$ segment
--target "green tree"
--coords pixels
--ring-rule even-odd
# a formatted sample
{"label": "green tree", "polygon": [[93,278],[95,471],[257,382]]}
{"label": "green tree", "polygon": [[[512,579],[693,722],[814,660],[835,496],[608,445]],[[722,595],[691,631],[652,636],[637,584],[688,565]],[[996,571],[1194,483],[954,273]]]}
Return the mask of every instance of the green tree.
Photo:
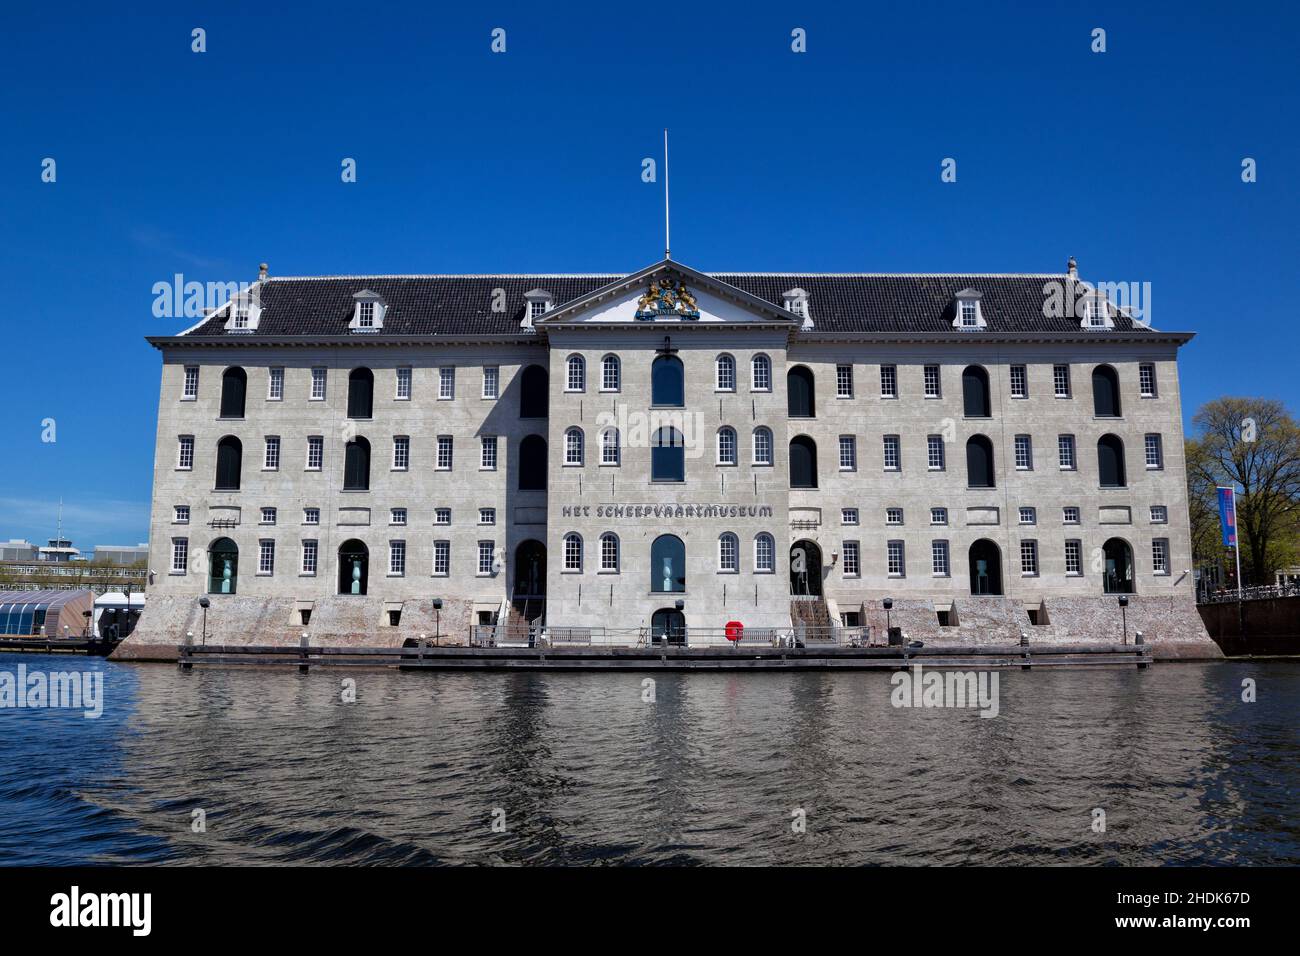
{"label": "green tree", "polygon": [[1244,578],[1255,584],[1270,583],[1276,570],[1294,561],[1297,553],[1297,529],[1300,524],[1300,428],[1281,402],[1272,399],[1224,397],[1205,404],[1193,416],[1193,436],[1187,443],[1189,502],[1194,554],[1200,559],[1217,558],[1222,552],[1215,486],[1232,485],[1238,488],[1237,519]]}

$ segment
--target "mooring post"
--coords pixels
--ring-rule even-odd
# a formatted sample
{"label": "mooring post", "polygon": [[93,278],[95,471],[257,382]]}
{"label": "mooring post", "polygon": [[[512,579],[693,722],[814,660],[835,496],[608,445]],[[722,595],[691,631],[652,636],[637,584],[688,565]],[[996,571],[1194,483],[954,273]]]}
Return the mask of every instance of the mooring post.
{"label": "mooring post", "polygon": [[1031,667],[1030,660],[1029,637],[1028,632],[1020,631],[1020,641],[1022,661],[1021,670],[1029,670]]}
{"label": "mooring post", "polygon": [[309,632],[303,631],[300,637],[300,655],[302,662],[299,667],[299,670],[302,674],[308,671],[307,657],[309,642]]}
{"label": "mooring post", "polygon": [[191,658],[194,636],[192,630],[186,632],[184,643],[179,663],[182,670],[192,670],[192,662]]}
{"label": "mooring post", "polygon": [[422,660],[424,656],[423,652],[427,634],[421,633],[419,639],[417,659]]}
{"label": "mooring post", "polygon": [[1144,669],[1148,667],[1150,662],[1147,654],[1143,632],[1140,630],[1135,630],[1135,645],[1138,649],[1138,665],[1139,669]]}

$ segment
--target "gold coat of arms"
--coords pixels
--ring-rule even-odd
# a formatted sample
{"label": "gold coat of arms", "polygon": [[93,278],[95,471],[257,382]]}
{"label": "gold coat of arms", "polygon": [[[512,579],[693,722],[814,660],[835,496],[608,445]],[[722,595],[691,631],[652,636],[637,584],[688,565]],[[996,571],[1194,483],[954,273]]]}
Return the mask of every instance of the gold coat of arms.
{"label": "gold coat of arms", "polygon": [[682,281],[669,278],[665,276],[651,282],[646,291],[638,301],[636,316],[639,319],[650,319],[662,317],[671,317],[697,319],[701,316],[695,298]]}

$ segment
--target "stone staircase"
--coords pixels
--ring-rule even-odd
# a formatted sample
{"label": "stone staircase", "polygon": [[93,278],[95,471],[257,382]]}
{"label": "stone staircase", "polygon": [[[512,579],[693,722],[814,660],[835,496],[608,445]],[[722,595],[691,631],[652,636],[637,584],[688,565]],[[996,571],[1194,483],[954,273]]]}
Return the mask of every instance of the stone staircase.
{"label": "stone staircase", "polygon": [[790,613],[792,625],[797,633],[802,631],[807,641],[832,641],[832,619],[825,599],[819,596],[792,596],[790,604]]}

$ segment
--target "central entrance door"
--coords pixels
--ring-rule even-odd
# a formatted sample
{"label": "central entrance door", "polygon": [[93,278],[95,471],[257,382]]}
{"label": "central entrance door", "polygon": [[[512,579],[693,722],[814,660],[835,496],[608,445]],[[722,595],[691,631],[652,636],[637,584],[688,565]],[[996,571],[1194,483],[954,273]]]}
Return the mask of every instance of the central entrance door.
{"label": "central entrance door", "polygon": [[520,543],[515,553],[512,606],[519,619],[530,624],[543,617],[545,609],[546,581],[546,547],[539,541],[531,539]]}
{"label": "central entrance door", "polygon": [[790,552],[790,594],[797,595],[822,596],[822,558],[819,546],[811,540],[803,539],[793,545]]}
{"label": "central entrance door", "polygon": [[670,644],[681,645],[686,643],[686,635],[684,614],[680,611],[673,609],[660,609],[652,614],[651,625],[651,639],[653,644],[659,644],[663,642]]}

